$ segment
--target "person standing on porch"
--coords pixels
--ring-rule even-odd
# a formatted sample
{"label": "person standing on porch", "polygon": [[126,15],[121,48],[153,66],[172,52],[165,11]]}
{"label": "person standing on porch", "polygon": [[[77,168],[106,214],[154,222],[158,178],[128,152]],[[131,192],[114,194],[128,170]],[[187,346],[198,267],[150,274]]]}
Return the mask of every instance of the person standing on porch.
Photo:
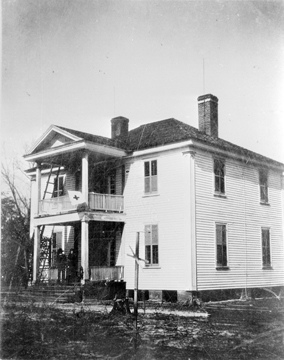
{"label": "person standing on porch", "polygon": [[63,282],[65,281],[65,277],[66,259],[67,261],[66,256],[61,248],[59,248],[57,254],[57,259],[58,277],[58,283]]}
{"label": "person standing on porch", "polygon": [[68,284],[69,284],[75,281],[76,276],[76,272],[77,258],[73,248],[71,248],[69,254],[68,253],[67,268],[67,280]]}

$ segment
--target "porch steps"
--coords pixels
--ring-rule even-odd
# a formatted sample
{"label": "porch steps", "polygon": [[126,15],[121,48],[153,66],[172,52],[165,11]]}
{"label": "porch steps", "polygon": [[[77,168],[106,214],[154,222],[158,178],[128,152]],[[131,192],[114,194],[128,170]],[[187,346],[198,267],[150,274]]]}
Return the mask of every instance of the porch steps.
{"label": "porch steps", "polygon": [[78,296],[78,291],[81,287],[74,285],[36,285],[23,289],[17,292],[6,293],[4,292],[1,293],[1,297],[3,300],[6,296],[8,300],[26,301],[30,301],[50,303],[65,303],[70,302],[79,301]]}

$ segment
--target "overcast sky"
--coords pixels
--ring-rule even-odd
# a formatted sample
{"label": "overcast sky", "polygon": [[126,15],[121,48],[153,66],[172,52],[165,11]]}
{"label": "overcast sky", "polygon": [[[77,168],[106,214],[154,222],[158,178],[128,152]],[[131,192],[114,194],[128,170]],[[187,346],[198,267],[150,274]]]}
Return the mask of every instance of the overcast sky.
{"label": "overcast sky", "polygon": [[219,98],[219,137],[284,163],[284,1],[151,1],[39,0],[2,0],[3,31],[2,36],[2,149],[8,157],[23,155],[52,123],[87,132],[110,137],[110,121],[112,117],[121,115],[130,118],[130,130],[145,123],[173,117],[198,128],[197,107],[197,96],[210,92]]}

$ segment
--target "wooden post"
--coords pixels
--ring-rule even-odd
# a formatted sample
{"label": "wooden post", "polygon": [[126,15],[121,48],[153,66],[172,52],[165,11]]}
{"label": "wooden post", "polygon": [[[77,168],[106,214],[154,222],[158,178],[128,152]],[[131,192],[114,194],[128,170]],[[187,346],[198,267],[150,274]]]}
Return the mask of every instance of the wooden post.
{"label": "wooden post", "polygon": [[88,219],[84,216],[81,222],[81,265],[83,269],[84,273],[84,277],[81,281],[82,284],[85,284],[85,280],[89,280],[89,228]]}
{"label": "wooden post", "polygon": [[40,227],[38,226],[36,226],[34,230],[34,245],[33,264],[33,283],[35,284],[37,279],[39,263],[40,251]]}
{"label": "wooden post", "polygon": [[85,151],[82,157],[82,197],[84,202],[88,205],[89,205],[88,200],[88,193],[89,189],[88,180],[88,153],[86,152]]}
{"label": "wooden post", "polygon": [[139,257],[139,239],[140,235],[138,231],[137,234],[136,241],[135,258],[136,256],[135,266],[135,273],[134,292],[134,313],[136,321],[136,328],[137,330],[137,325],[138,307],[138,287],[139,269],[139,265],[138,261]]}
{"label": "wooden post", "polygon": [[[36,194],[36,215],[39,215],[40,211],[41,192],[41,164],[39,163],[37,163],[36,172],[36,187],[37,185]],[[31,215],[34,216],[34,214]]]}

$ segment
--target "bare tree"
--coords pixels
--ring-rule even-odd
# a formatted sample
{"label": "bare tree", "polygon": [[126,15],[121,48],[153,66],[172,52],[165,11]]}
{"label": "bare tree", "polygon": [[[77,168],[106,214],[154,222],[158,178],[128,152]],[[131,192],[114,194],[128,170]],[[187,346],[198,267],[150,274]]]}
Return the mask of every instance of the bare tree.
{"label": "bare tree", "polygon": [[27,186],[28,181],[18,161],[14,160],[9,166],[1,163],[1,175],[5,191],[1,192],[1,267],[2,281],[11,288],[14,285],[27,285],[30,270],[32,250],[32,241],[29,236],[30,202],[24,191]]}

